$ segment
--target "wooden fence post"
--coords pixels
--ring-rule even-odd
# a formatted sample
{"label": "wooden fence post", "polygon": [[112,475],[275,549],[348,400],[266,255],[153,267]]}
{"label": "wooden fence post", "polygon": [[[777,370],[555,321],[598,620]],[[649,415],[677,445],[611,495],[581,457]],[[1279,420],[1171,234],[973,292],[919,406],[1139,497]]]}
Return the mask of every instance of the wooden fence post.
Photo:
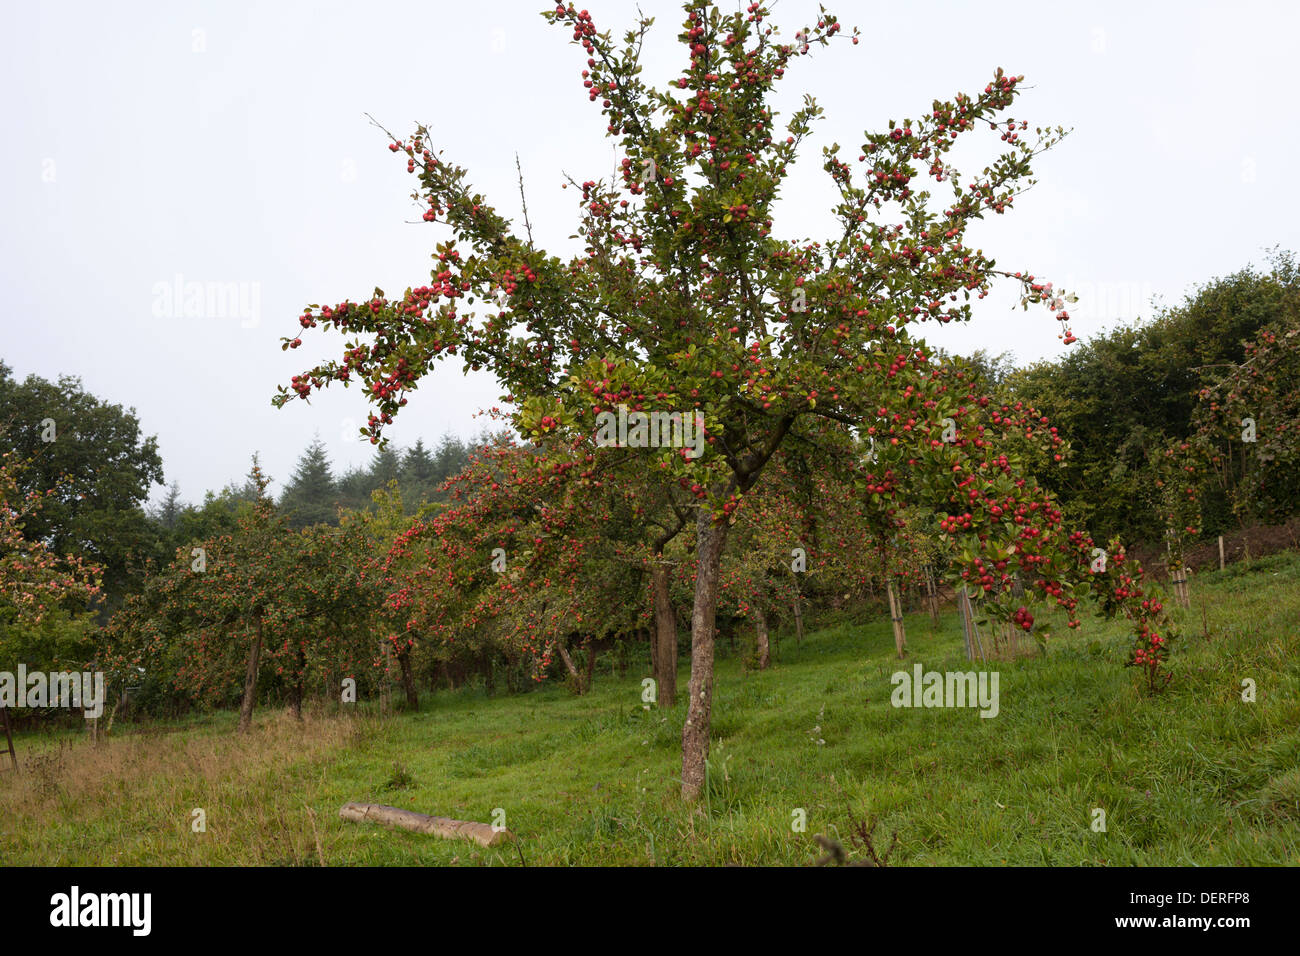
{"label": "wooden fence post", "polygon": [[937,628],[939,624],[939,604],[935,579],[933,571],[930,567],[925,567],[925,575],[928,601],[931,620],[933,627]]}
{"label": "wooden fence post", "polygon": [[987,658],[974,616],[973,606],[967,589],[964,586],[958,595],[958,604],[963,626],[964,638],[968,659],[974,660],[977,647],[981,661]]}
{"label": "wooden fence post", "polygon": [[902,659],[905,655],[905,633],[900,602],[897,593],[895,581],[890,577],[887,587],[891,617],[898,657]]}
{"label": "wooden fence post", "polygon": [[7,749],[12,765],[14,771],[19,771],[19,765],[16,756],[16,752],[12,737],[12,732],[8,709],[0,704],[0,722],[2,722],[7,744]]}
{"label": "wooden fence post", "polygon": [[1190,608],[1190,598],[1186,567],[1180,567],[1171,573],[1171,581],[1174,587],[1175,595],[1180,605],[1184,608]]}

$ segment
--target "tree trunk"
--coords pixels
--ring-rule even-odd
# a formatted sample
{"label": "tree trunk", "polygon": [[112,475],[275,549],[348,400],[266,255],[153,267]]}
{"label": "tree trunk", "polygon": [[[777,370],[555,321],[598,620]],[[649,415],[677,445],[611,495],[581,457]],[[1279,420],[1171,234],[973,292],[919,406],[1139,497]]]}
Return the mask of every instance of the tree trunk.
{"label": "tree trunk", "polygon": [[556,643],[562,660],[569,674],[572,679],[576,694],[579,695],[583,694],[581,676],[574,663],[565,645],[565,639],[561,638]]}
{"label": "tree trunk", "polygon": [[804,628],[801,604],[801,596],[797,589],[792,600],[792,607],[796,631],[796,639],[797,645],[801,645],[804,634]]}
{"label": "tree trunk", "polygon": [[583,683],[581,692],[585,694],[591,690],[594,680],[594,668],[597,652],[594,636],[589,636],[587,640],[587,658],[585,668],[585,677]]}
{"label": "tree trunk", "polygon": [[296,657],[296,671],[291,691],[291,711],[294,718],[302,722],[302,708],[304,696],[304,686],[306,662],[304,652],[300,643]]}
{"label": "tree trunk", "polygon": [[381,654],[384,661],[383,673],[381,677],[379,691],[379,705],[380,713],[387,715],[391,709],[392,644],[385,637],[379,640]]}
{"label": "tree trunk", "polygon": [[246,733],[250,728],[255,699],[257,677],[263,637],[263,628],[262,619],[259,615],[257,622],[257,632],[248,654],[243,696],[241,702],[238,733]]}
{"label": "tree trunk", "polygon": [[652,667],[656,688],[658,706],[663,709],[675,706],[678,650],[676,619],[670,596],[668,569],[656,563],[652,566],[651,575],[654,603],[654,632],[652,636]]}
{"label": "tree trunk", "polygon": [[692,640],[688,714],[682,733],[683,751],[682,798],[688,802],[699,798],[705,785],[706,762],[708,757],[713,681],[715,628],[718,593],[720,562],[728,531],[728,524],[714,522],[707,509],[701,509],[697,524],[697,555],[698,563],[692,620]]}
{"label": "tree trunk", "polygon": [[652,677],[655,679],[657,687],[660,670],[657,629],[652,622],[652,627],[647,632],[647,639],[649,647],[651,670]]}
{"label": "tree trunk", "polygon": [[397,654],[402,684],[408,707],[413,710],[418,710],[419,706],[418,690],[414,678],[410,648],[408,647]]}
{"label": "tree trunk", "polygon": [[770,645],[766,615],[760,607],[754,606],[752,612],[755,626],[757,647],[757,669],[764,670],[770,666]]}
{"label": "tree trunk", "polygon": [[9,708],[0,705],[0,724],[3,724],[3,728],[6,735],[7,751],[12,764],[12,768],[15,772],[19,771],[19,764],[16,758],[16,752],[12,737],[12,728],[9,713]]}

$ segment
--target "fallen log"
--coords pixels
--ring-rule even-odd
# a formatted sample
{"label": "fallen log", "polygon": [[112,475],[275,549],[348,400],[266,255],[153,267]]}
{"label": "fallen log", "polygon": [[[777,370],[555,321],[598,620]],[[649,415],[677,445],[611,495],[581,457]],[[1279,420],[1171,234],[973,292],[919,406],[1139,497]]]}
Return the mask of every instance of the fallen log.
{"label": "fallen log", "polygon": [[384,805],[355,803],[345,804],[339,812],[340,818],[354,822],[372,821],[413,831],[451,839],[458,838],[469,839],[485,847],[491,847],[514,840],[513,835],[505,828],[498,829],[489,824],[463,821],[428,815]]}

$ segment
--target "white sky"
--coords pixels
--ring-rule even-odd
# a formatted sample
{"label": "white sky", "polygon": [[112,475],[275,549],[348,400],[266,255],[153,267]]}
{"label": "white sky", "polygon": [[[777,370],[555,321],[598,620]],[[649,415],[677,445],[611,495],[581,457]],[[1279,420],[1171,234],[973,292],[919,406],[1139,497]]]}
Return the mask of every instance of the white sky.
{"label": "white sky", "polygon": [[[369,459],[372,447],[351,439],[369,411],[358,388],[338,388],[278,411],[269,404],[275,387],[319,358],[339,357],[344,338],[309,333],[297,352],[280,352],[278,338],[296,331],[301,307],[428,283],[431,250],[447,233],[419,220],[409,197],[413,180],[363,112],[402,136],[419,120],[430,124],[447,159],[469,168],[471,182],[506,216],[518,215],[515,153],[522,163],[535,236],[547,248],[566,253],[576,220],[573,191],[560,191],[563,171],[580,180],[608,175],[616,156],[599,109],[580,86],[585,53],[539,15],[545,2],[93,3],[16,4],[4,12],[5,147],[0,154],[0,354],[18,376],[78,374],[92,394],[137,409],[145,434],[158,436],[167,475],[190,501],[243,475],[255,449],[279,487],[317,431],[339,469]],[[1039,183],[1012,211],[970,236],[1005,267],[1033,271],[1081,293],[1073,329],[1081,338],[1150,312],[1150,296],[1177,303],[1193,285],[1261,260],[1266,247],[1300,248],[1300,207],[1291,179],[1300,145],[1295,104],[1300,7],[1289,3],[939,4],[829,3],[847,33],[860,26],[863,43],[836,42],[789,69],[778,105],[786,119],[802,92],[812,92],[826,111],[788,184],[775,231],[786,237],[828,236],[831,198],[819,148],[836,140],[854,161],[863,135],[961,91],[978,93],[999,65],[1027,79],[1013,116],[1074,131],[1036,164]],[[468,438],[485,423],[473,414],[499,402],[494,381],[446,364],[416,393],[388,437],[402,446],[449,431]],[[1022,312],[990,296],[968,328],[946,329],[932,340],[958,352],[1012,350],[1021,362],[1061,354],[1058,325],[1043,311]],[[249,310],[199,317],[166,314],[155,287],[183,282],[242,283]],[[661,87],[681,72],[680,5],[643,0],[640,8],[657,19],[644,56],[644,80]],[[588,0],[597,28],[621,36],[636,19],[633,3]],[[816,18],[816,3],[781,0],[772,19],[787,37]]]}

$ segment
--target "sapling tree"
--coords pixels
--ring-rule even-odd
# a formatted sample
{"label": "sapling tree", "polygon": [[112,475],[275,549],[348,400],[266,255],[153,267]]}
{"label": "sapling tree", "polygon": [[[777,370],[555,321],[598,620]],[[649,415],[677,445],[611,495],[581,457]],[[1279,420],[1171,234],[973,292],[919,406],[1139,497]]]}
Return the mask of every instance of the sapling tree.
{"label": "sapling tree", "polygon": [[1190,606],[1186,579],[1185,552],[1187,540],[1200,533],[1202,491],[1207,472],[1207,447],[1203,440],[1195,439],[1191,441],[1174,441],[1153,452],[1148,468],[1148,484],[1155,511],[1160,517],[1164,526],[1167,551],[1167,565],[1176,595],[1184,607]]}

